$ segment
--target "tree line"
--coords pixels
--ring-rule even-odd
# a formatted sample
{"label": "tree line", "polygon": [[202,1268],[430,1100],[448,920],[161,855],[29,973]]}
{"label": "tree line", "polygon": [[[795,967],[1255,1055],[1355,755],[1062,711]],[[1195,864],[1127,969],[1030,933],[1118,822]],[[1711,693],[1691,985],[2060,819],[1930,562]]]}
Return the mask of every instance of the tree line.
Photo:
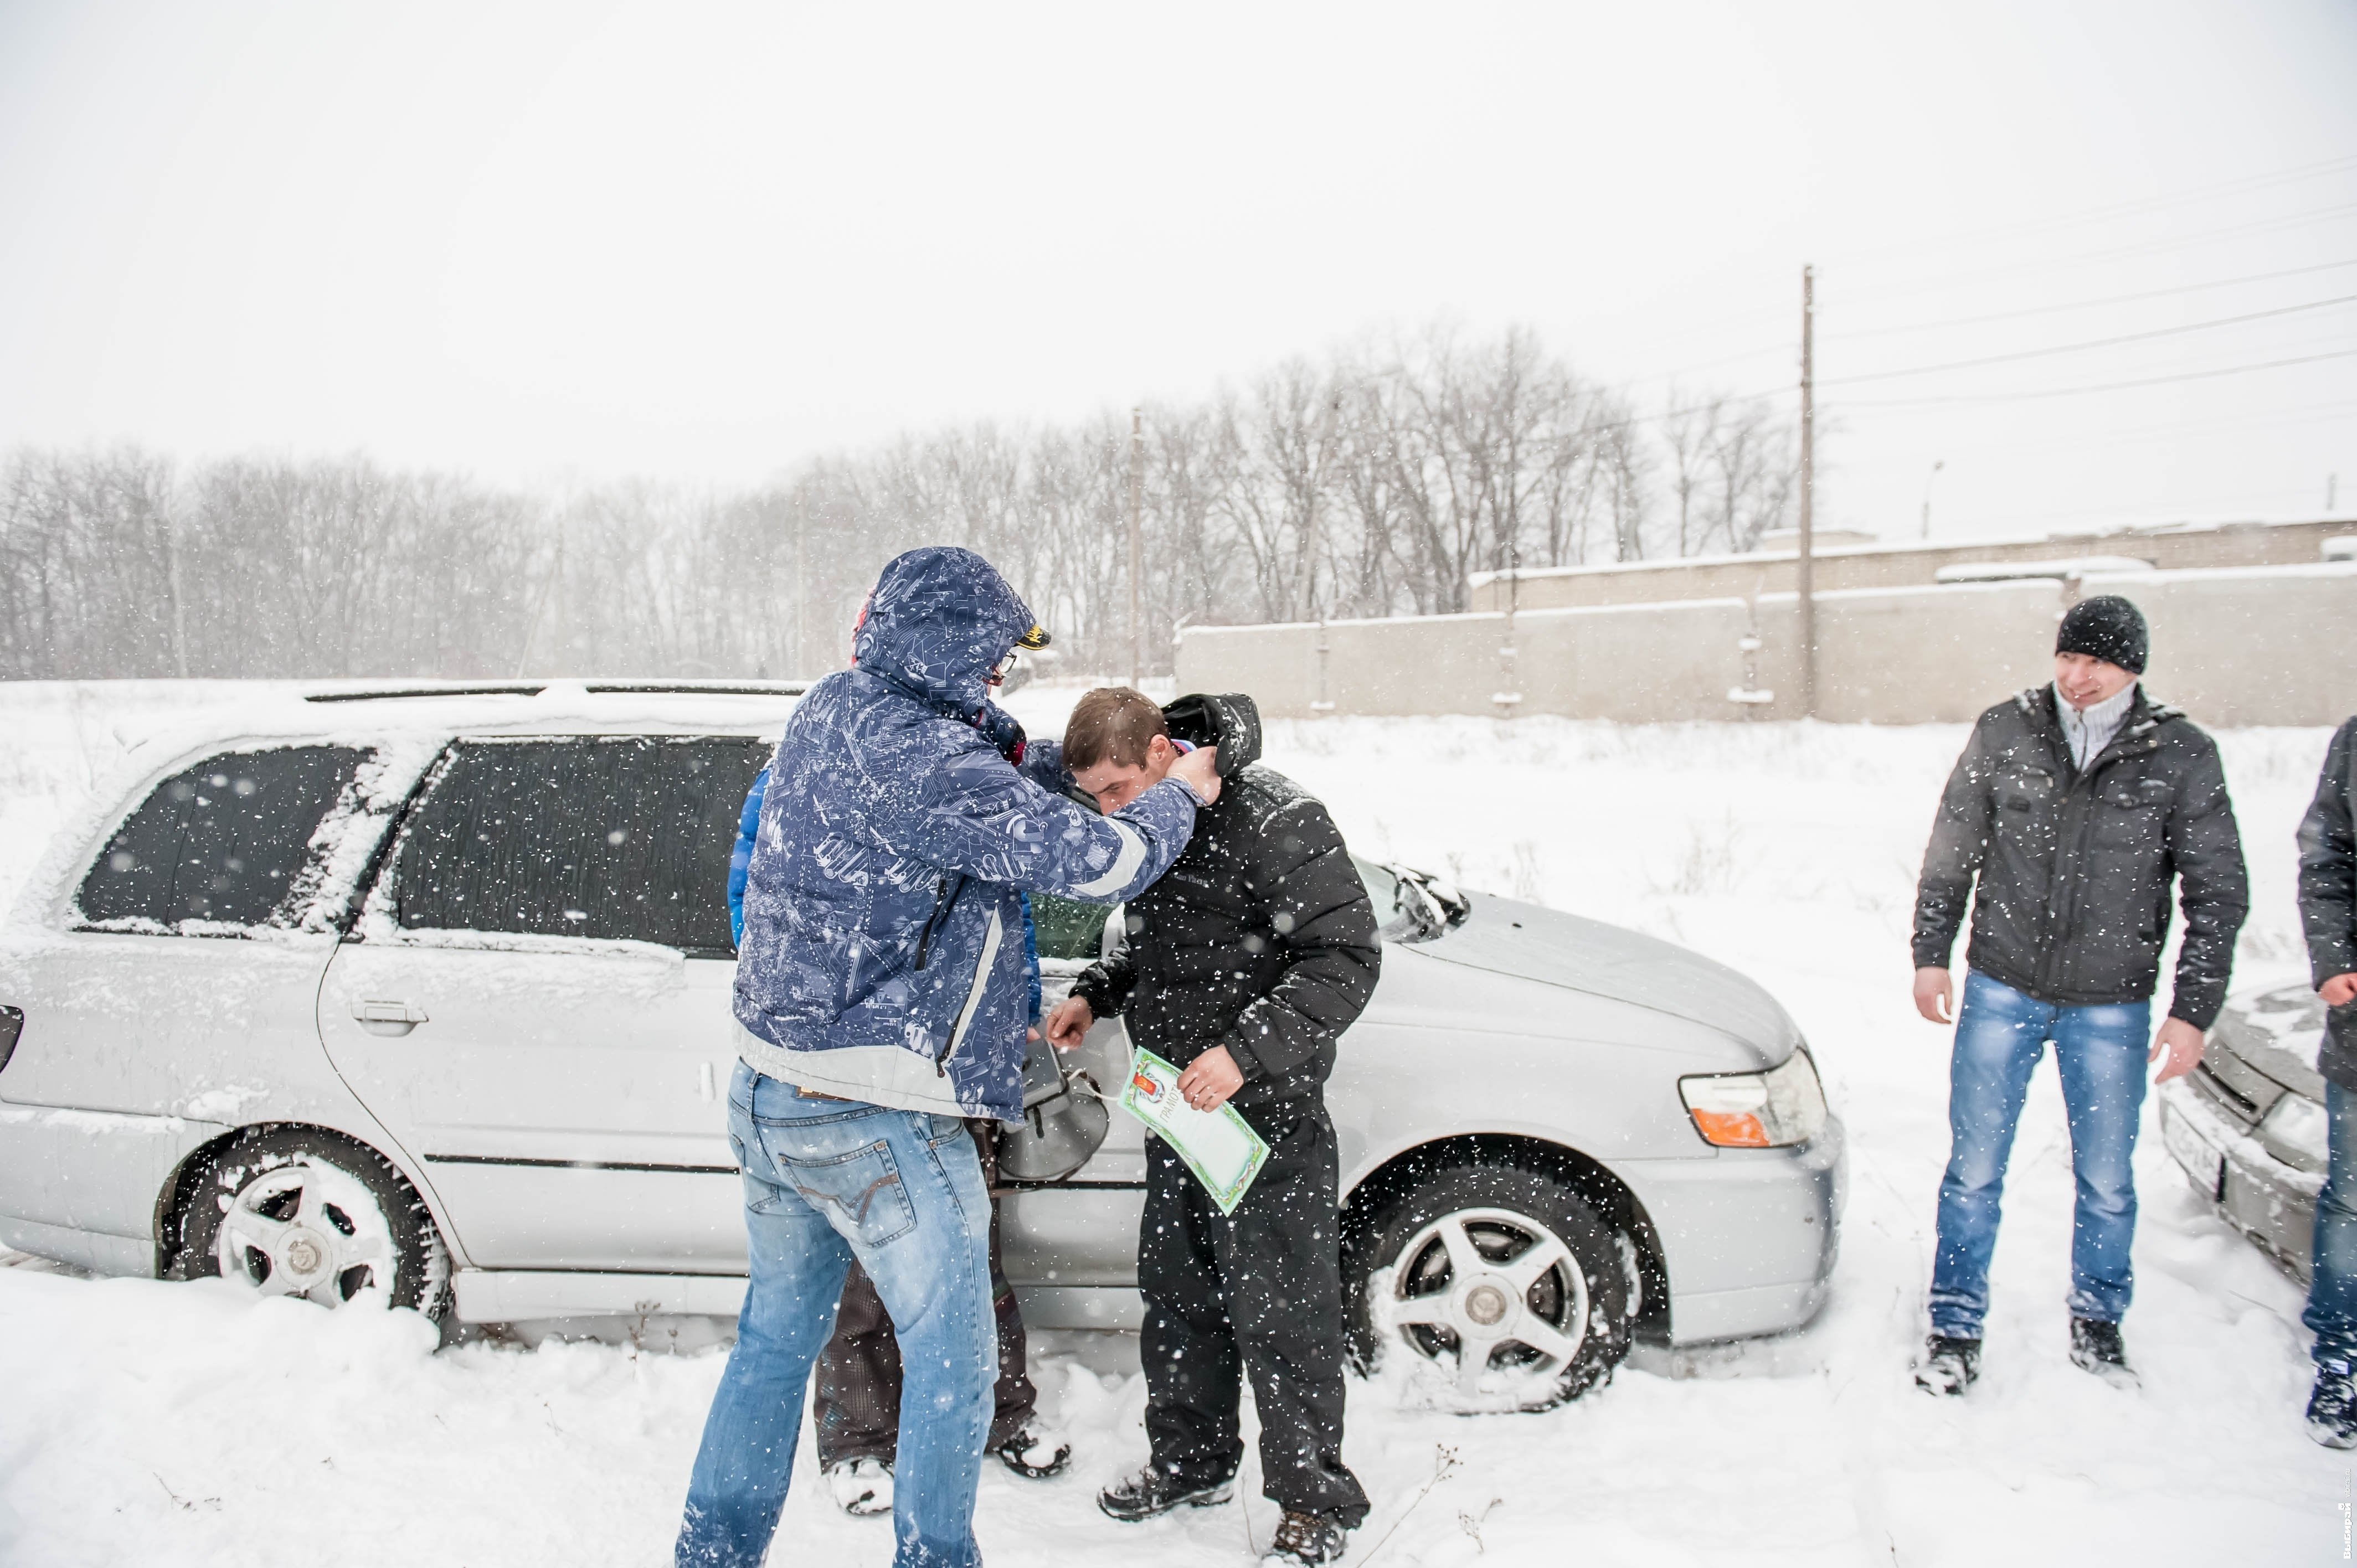
{"label": "tree line", "polygon": [[[0,677],[515,675],[786,676],[815,674],[842,661],[857,605],[883,561],[920,542],[967,543],[995,561],[1054,632],[1069,669],[1125,671],[1129,651],[1126,521],[1131,465],[1129,416],[1110,411],[1075,424],[966,424],[802,462],[770,483],[735,491],[637,480],[527,493],[436,472],[391,471],[362,456],[311,461],[239,458],[185,465],[141,448],[15,450],[0,471]],[[1186,626],[1446,613],[1467,609],[1470,573],[1748,550],[1790,518],[1796,476],[1792,424],[1764,401],[1671,392],[1652,403],[1581,377],[1525,330],[1473,339],[1439,329],[1283,363],[1202,402],[1144,408],[1141,592],[1148,672],[1168,671],[1173,633]]]}

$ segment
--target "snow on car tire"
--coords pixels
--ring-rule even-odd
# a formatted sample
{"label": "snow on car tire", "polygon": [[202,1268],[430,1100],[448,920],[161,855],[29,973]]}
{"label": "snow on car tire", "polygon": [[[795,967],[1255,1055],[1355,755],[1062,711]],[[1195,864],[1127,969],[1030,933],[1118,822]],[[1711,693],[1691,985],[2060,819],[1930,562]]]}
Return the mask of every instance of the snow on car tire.
{"label": "snow on car tire", "polygon": [[1510,1167],[1466,1166],[1441,1170],[1377,1216],[1356,1255],[1361,1262],[1350,1287],[1353,1335],[1378,1360],[1411,1355],[1411,1387],[1423,1403],[1465,1412],[1542,1409],[1578,1396],[1608,1379],[1630,1349],[1630,1279],[1624,1253],[1612,1229],[1576,1189],[1550,1176]]}
{"label": "snow on car tire", "polygon": [[220,1276],[242,1283],[259,1295],[296,1295],[332,1307],[357,1303],[411,1307],[438,1318],[447,1304],[448,1256],[429,1212],[409,1184],[380,1155],[333,1134],[308,1129],[280,1127],[248,1131],[204,1156],[185,1176],[173,1278]]}

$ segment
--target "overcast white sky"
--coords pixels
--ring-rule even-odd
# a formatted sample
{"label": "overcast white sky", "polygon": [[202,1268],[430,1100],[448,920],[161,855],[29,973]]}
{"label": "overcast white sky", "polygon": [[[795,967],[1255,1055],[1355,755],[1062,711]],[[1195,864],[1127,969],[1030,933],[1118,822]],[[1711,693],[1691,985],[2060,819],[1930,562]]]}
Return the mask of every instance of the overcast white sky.
{"label": "overcast white sky", "polygon": [[[2337,470],[2342,514],[2357,513],[2357,306],[2345,303],[2093,350],[1841,387],[1843,380],[2357,296],[2357,3],[1897,5],[963,6],[86,3],[0,0],[0,444],[135,441],[184,456],[349,452],[522,483],[625,474],[746,483],[813,453],[953,419],[1068,417],[1140,398],[1191,398],[1285,356],[1447,314],[1477,331],[1523,321],[1594,377],[1752,392],[1793,380],[1801,264],[1819,264],[1828,521],[1911,538],[1933,461],[1935,533],[2011,532],[2099,520],[2317,514]],[[1883,329],[2166,290],[2179,293],[1924,331]],[[2217,371],[2236,372],[2078,395],[2016,395]]]}

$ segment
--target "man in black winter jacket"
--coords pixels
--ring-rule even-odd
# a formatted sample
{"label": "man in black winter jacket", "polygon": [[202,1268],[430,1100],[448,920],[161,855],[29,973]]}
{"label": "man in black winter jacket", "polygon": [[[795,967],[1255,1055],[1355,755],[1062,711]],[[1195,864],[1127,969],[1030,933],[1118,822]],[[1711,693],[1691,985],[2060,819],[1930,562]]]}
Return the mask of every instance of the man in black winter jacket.
{"label": "man in black winter jacket", "polygon": [[1224,1216],[1172,1151],[1151,1137],[1139,1258],[1150,1462],[1141,1474],[1105,1490],[1100,1506],[1124,1520],[1227,1500],[1240,1463],[1240,1370],[1253,1379],[1265,1494],[1285,1509],[1274,1552],[1305,1564],[1337,1561],[1370,1503],[1340,1456],[1344,1405],[1336,1140],[1321,1098],[1340,1034],[1364,1008],[1379,976],[1380,945],[1371,902],[1326,808],[1290,780],[1259,764],[1259,719],[1249,697],[1189,696],[1162,711],[1135,691],[1107,688],[1083,697],[1066,733],[1065,766],[1107,812],[1157,779],[1187,744],[1214,745],[1225,789],[1171,870],[1125,908],[1126,947],[1087,971],[1047,1023],[1049,1041],[1071,1049],[1096,1017],[1124,1015],[1132,1041],[1183,1069],[1178,1090],[1199,1110],[1231,1102],[1269,1145],[1270,1155],[1233,1214]]}
{"label": "man in black winter jacket", "polygon": [[2331,1448],[2357,1448],[2357,718],[2352,718],[2333,736],[2312,804],[2298,832],[2300,910],[2316,987],[2329,1009],[2327,1032],[2317,1064],[2327,1083],[2328,1173],[2316,1207],[2310,1292],[2303,1321],[2313,1331],[2316,1380],[2307,1414],[2310,1435]]}
{"label": "man in black winter jacket", "polygon": [[[1916,1380],[1930,1392],[1959,1393],[1975,1378],[2005,1168],[2031,1072],[2050,1038],[2064,1091],[2077,1191],[2070,1306],[2073,1363],[2114,1380],[2129,1378],[2118,1326],[2129,1301],[2136,1201],[2130,1167],[2149,1055],[2163,1079],[2192,1070],[2226,992],[2236,934],[2247,910],[2247,883],[2235,821],[2214,743],[2175,709],[2152,703],[2140,688],[2148,639],[2142,615],[2126,599],[2106,595],[2076,604],[2061,621],[2052,685],[2025,692],[1983,714],[1947,785],[1922,867],[1914,926],[1915,1004],[1929,1021],[1950,1021],[1950,950],[1969,903],[1974,918],[1963,1006],[1955,1010],[1951,1095],[1952,1154],[1940,1191],[1929,1344]],[[2147,1051],[2150,1003],[2169,929],[2171,883],[2180,883],[2185,925],[2169,1014]]]}

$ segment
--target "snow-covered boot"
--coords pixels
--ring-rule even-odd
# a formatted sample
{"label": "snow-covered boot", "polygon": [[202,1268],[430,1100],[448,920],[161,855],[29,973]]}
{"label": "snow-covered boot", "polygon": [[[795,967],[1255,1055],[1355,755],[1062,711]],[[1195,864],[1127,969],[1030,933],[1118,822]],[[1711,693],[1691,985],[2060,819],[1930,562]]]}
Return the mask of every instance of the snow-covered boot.
{"label": "snow-covered boot", "polygon": [[2126,1361],[2119,1326],[2115,1322],[2074,1316],[2072,1320],[2070,1357],[2072,1364],[2118,1387],[2133,1388],[2138,1386],[2137,1377]]}
{"label": "snow-covered boot", "polygon": [[1101,1509],[1114,1519],[1133,1522],[1155,1517],[1181,1506],[1205,1507],[1226,1503],[1232,1497],[1232,1477],[1207,1485],[1193,1485],[1170,1476],[1149,1464],[1143,1470],[1102,1490],[1098,1498]]}
{"label": "snow-covered boot", "polygon": [[894,1480],[891,1466],[871,1457],[839,1462],[827,1467],[825,1474],[835,1503],[848,1514],[860,1517],[890,1513],[894,1498]]}
{"label": "snow-covered boot", "polygon": [[1060,1474],[1069,1465],[1072,1447],[1061,1434],[1051,1428],[1026,1428],[993,1450],[1006,1466],[1018,1475],[1032,1479],[1047,1479]]}
{"label": "snow-covered boot", "polygon": [[1265,1560],[1313,1565],[1339,1563],[1347,1551],[1345,1532],[1340,1525],[1329,1520],[1300,1512],[1286,1510]]}
{"label": "snow-covered boot", "polygon": [[1927,1338],[1924,1356],[1914,1371],[1915,1385],[1928,1393],[1946,1396],[1962,1394],[1977,1379],[1981,1345],[1980,1339],[1933,1335]]}
{"label": "snow-covered boot", "polygon": [[2352,1369],[2345,1365],[2319,1364],[2306,1413],[2307,1430],[2314,1441],[2327,1447],[2343,1450],[2357,1447],[2357,1380],[2352,1379]]}

